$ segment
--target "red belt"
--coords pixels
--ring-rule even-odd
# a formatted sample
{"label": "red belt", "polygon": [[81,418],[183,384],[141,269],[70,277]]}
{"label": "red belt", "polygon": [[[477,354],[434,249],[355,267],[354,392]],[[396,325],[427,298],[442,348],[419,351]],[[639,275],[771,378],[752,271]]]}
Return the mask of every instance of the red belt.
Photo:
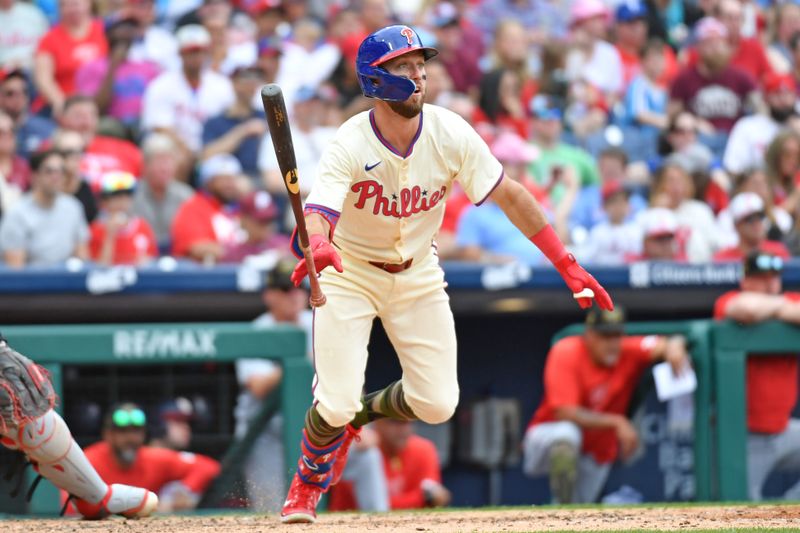
{"label": "red belt", "polygon": [[413,261],[413,257],[404,262],[399,264],[395,264],[384,262],[369,261],[369,265],[370,264],[387,272],[393,274],[401,272],[406,270],[411,267]]}

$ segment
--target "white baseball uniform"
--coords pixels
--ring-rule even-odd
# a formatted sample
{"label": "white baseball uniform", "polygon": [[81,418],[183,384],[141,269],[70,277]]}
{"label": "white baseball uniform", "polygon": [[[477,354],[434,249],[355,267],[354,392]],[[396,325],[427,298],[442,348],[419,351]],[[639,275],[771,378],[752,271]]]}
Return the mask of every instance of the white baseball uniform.
{"label": "white baseball uniform", "polygon": [[[367,357],[367,347],[373,319],[379,317],[398,355],[403,371],[403,387],[406,401],[419,418],[430,423],[440,423],[451,417],[458,400],[455,329],[443,272],[438,263],[433,240],[443,219],[445,200],[457,179],[472,202],[480,205],[503,178],[502,167],[472,127],[455,113],[436,106],[424,105],[418,131],[406,154],[401,154],[384,139],[375,122],[372,111],[360,113],[343,124],[321,158],[318,176],[305,205],[308,210],[316,210],[336,225],[332,241],[342,258],[344,273],[328,268],[321,273],[320,281],[328,303],[314,311],[314,345],[317,410],[330,425],[343,426],[350,422],[359,409]],[[392,274],[369,262],[386,263],[402,269],[410,261],[409,268]]]}

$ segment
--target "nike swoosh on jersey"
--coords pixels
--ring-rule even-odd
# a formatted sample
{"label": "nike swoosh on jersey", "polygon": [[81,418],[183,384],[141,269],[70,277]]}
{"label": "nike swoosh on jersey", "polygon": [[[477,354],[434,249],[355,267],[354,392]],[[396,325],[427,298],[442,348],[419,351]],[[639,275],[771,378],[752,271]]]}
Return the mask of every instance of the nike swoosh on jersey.
{"label": "nike swoosh on jersey", "polygon": [[364,171],[369,171],[373,169],[382,163],[382,161],[378,161],[378,162],[372,165],[365,164],[364,169],[366,170]]}

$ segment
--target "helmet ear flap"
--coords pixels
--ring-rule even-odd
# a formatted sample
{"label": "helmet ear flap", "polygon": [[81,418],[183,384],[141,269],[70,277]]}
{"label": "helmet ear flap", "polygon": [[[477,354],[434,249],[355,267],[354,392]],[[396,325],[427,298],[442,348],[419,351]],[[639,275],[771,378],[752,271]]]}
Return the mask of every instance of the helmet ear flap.
{"label": "helmet ear flap", "polygon": [[388,101],[404,101],[410,97],[416,89],[416,84],[411,80],[407,78],[391,74],[380,66],[364,65],[358,67],[358,79],[364,95],[371,98],[376,98]]}

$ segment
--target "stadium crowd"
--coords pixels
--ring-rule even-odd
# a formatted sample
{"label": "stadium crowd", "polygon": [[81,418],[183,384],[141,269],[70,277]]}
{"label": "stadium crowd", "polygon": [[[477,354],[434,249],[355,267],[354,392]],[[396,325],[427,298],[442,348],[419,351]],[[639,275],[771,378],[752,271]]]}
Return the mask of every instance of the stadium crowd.
{"label": "stadium crowd", "polygon": [[[259,86],[274,81],[283,88],[291,123],[303,194],[309,192],[321,153],[338,125],[370,105],[357,84],[353,62],[360,42],[369,32],[395,21],[415,26],[425,44],[439,48],[439,58],[427,64],[428,101],[455,111],[472,123],[512,178],[526,185],[544,205],[556,230],[584,263],[614,265],[643,260],[703,262],[737,260],[756,248],[785,256],[800,254],[800,115],[796,106],[800,75],[800,8],[797,4],[724,0],[574,0],[570,2],[519,0],[392,2],[388,0],[155,0],[0,0],[0,251],[7,267],[59,265],[72,256],[99,264],[142,265],[164,254],[205,264],[233,263],[270,249],[285,250],[293,222],[258,94]],[[457,188],[450,192],[438,243],[441,258],[540,265],[544,259],[491,204],[477,210]]]}

